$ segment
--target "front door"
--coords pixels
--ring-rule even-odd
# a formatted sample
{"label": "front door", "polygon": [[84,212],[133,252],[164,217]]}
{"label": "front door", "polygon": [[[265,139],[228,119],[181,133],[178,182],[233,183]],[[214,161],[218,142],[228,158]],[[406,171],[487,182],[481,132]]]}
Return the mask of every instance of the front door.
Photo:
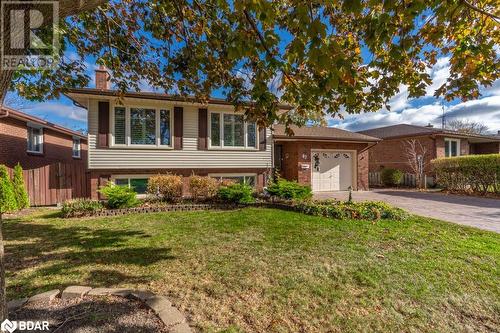
{"label": "front door", "polygon": [[352,185],[353,168],[354,164],[353,157],[353,153],[342,151],[312,151],[312,189],[314,192],[329,191],[341,191],[348,190]]}

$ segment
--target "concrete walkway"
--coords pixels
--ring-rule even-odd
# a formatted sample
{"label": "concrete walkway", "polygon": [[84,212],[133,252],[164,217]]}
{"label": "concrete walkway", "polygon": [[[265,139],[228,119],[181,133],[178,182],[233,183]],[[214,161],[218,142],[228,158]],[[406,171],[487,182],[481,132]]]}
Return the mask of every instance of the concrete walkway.
{"label": "concrete walkway", "polygon": [[[376,189],[371,191],[367,191],[353,192],[353,200],[358,201],[383,201],[393,205],[407,210],[412,213],[422,216],[433,218],[492,231],[500,233],[500,199],[495,199],[436,193],[421,192],[409,190],[389,189]],[[347,200],[348,196],[348,192],[324,192],[315,194],[315,199],[323,199],[334,198],[342,200]]]}

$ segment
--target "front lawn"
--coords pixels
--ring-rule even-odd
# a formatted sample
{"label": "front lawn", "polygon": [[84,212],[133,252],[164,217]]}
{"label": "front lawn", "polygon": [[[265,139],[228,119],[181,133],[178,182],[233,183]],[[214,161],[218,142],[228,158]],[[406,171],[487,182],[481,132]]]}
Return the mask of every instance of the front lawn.
{"label": "front lawn", "polygon": [[339,221],[278,210],[249,208],[236,211],[145,214],[93,219],[61,219],[46,210],[30,217],[10,220],[5,223],[9,299],[18,298],[51,289],[77,284],[94,286],[143,288],[166,295],[187,315],[193,325],[202,331],[295,332],[424,331],[500,331],[500,235],[428,219],[413,217],[404,222],[384,221],[375,223],[364,221]]}

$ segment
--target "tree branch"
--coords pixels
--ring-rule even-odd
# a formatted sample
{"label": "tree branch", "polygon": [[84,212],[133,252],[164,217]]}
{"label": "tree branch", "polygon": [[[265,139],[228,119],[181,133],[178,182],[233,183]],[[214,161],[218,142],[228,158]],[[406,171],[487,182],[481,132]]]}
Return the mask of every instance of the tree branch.
{"label": "tree branch", "polygon": [[478,12],[491,18],[498,22],[499,20],[500,22],[500,17],[494,14],[488,12],[472,4],[469,1],[465,0],[460,1],[467,7],[472,10]]}

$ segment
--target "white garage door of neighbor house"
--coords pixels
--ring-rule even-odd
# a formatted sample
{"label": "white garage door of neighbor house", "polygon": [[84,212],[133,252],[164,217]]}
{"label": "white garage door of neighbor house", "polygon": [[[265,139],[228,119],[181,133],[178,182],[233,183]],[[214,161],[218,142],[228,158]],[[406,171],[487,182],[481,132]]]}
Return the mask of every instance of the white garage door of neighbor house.
{"label": "white garage door of neighbor house", "polygon": [[352,152],[336,151],[312,151],[312,188],[314,192],[325,191],[332,191],[347,190],[352,184],[353,156]]}

